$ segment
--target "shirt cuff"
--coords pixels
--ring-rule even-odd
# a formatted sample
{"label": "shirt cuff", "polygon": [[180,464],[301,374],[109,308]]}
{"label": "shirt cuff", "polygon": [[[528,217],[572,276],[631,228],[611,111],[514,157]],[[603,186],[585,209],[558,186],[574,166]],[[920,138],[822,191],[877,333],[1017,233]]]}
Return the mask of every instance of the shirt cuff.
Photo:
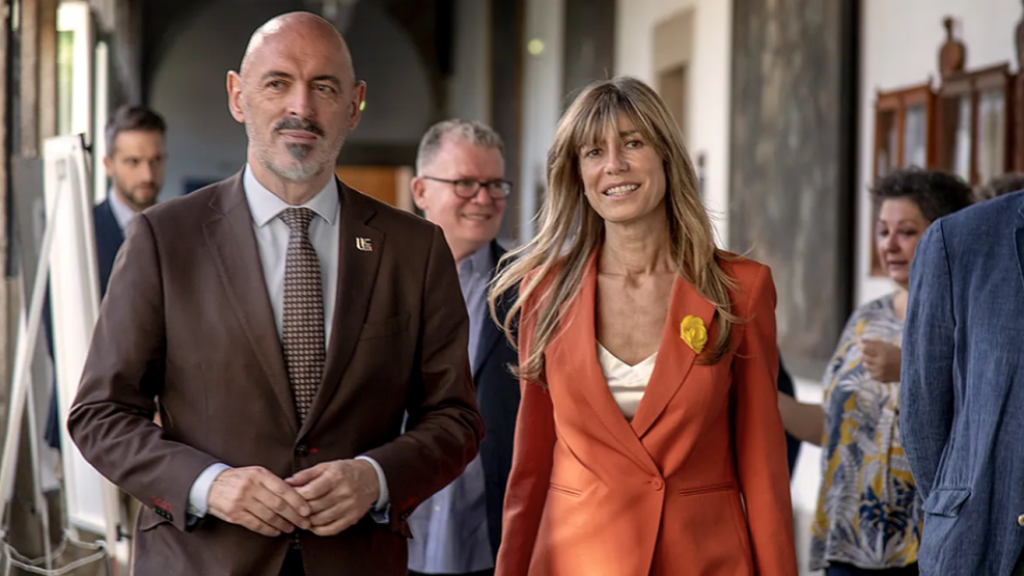
{"label": "shirt cuff", "polygon": [[189,496],[188,509],[188,514],[196,518],[202,518],[208,513],[208,496],[213,483],[222,472],[232,467],[222,463],[216,463],[211,465],[202,472],[193,483]]}
{"label": "shirt cuff", "polygon": [[388,523],[387,517],[390,506],[390,498],[385,474],[382,467],[373,458],[366,456],[357,456],[355,460],[363,460],[369,462],[373,467],[377,475],[379,486],[379,497],[370,512],[373,519],[379,523]]}

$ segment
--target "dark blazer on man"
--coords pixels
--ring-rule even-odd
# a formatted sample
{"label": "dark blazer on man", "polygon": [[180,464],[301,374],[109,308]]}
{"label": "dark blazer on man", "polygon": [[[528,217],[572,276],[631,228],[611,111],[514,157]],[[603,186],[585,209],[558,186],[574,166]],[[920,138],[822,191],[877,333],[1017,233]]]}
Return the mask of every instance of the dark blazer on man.
{"label": "dark blazer on man", "polygon": [[106,294],[110,276],[117,253],[124,241],[125,236],[114,214],[109,198],[93,208],[93,217],[101,298]]}
{"label": "dark blazer on man", "polygon": [[1019,193],[986,201],[933,222],[918,243],[912,265],[909,302],[902,348],[900,431],[925,514],[918,560],[922,576],[1010,575],[1024,545],[1024,316],[1024,194]]}
{"label": "dark blazer on man", "polygon": [[[490,317],[482,324],[476,365],[472,367],[478,403],[486,428],[486,434],[480,446],[480,455],[484,471],[487,518],[492,552],[496,556],[501,540],[501,527],[503,506],[506,486],[511,467],[515,426],[520,399],[519,381],[509,370],[518,363],[518,355],[505,336],[503,330]],[[511,303],[510,295],[499,300],[496,312],[503,320]],[[497,262],[506,252],[496,241],[491,243],[492,261]]]}
{"label": "dark blazer on man", "polygon": [[[390,497],[390,524],[378,524],[368,516],[333,538],[300,532],[299,543],[306,576],[406,575],[408,516],[418,504],[457,477],[476,455],[483,430],[468,368],[468,320],[452,256],[438,227],[339,184],[340,210],[339,280],[323,379],[306,420],[299,426],[241,175],[157,206],[136,217],[115,263],[68,426],[84,457],[115,484],[143,502],[135,542],[135,574],[277,576],[292,540],[288,535],[270,539],[209,515],[191,525],[186,514],[191,485],[200,473],[216,461],[236,467],[260,465],[282,478],[325,461],[367,455],[379,463],[386,475]],[[152,422],[158,397],[162,428]],[[407,431],[402,435],[403,414],[409,413]]]}

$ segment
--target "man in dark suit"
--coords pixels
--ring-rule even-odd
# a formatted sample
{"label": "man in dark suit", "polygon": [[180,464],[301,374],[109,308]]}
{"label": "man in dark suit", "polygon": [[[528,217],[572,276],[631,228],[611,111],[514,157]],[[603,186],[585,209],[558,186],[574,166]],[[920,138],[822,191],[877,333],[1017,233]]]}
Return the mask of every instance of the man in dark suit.
{"label": "man in dark suit", "polygon": [[[126,105],[117,109],[108,123],[105,133],[107,156],[102,160],[111,184],[106,200],[92,208],[101,298],[105,295],[115,258],[124,240],[127,229],[136,214],[155,204],[163,183],[167,159],[165,142],[166,126],[161,116],[145,107]],[[47,444],[56,449],[60,448],[60,419],[58,413],[57,388],[54,382],[46,431]],[[44,324],[50,349],[53,350],[52,325],[48,298],[44,310]]]}
{"label": "man in dark suit", "polygon": [[163,183],[167,157],[165,142],[166,125],[163,119],[153,111],[140,106],[123,106],[115,112],[106,129],[107,155],[103,161],[111,186],[107,199],[94,207],[94,222],[101,294],[105,294],[116,255],[124,240],[127,229],[136,214],[156,204]]}
{"label": "man in dark suit", "polygon": [[1018,193],[991,199],[935,221],[921,237],[913,258],[902,352],[900,434],[925,512],[919,555],[920,573],[927,576],[989,575],[1004,576],[1024,574],[1024,460],[1021,455],[1024,438],[1024,214],[1024,194]]}
{"label": "man in dark suit", "polygon": [[500,541],[504,495],[511,464],[515,422],[519,404],[519,385],[508,368],[517,363],[517,354],[490,315],[486,302],[488,286],[504,250],[496,241],[511,184],[504,179],[503,143],[499,135],[481,123],[450,119],[432,126],[421,140],[417,161],[417,175],[410,185],[415,202],[429,220],[441,226],[458,267],[460,283],[470,318],[469,351],[478,401],[487,431],[478,458],[468,465],[465,473],[419,508],[409,519],[414,538],[409,542],[411,574],[492,574]]}
{"label": "man in dark suit", "polygon": [[[337,181],[332,172],[346,135],[357,125],[366,84],[356,81],[347,45],[333,25],[307,12],[273,18],[253,34],[239,72],[228,73],[228,105],[234,118],[245,125],[249,143],[245,170],[231,178],[137,215],[117,259],[68,426],[84,457],[111,481],[146,504],[136,526],[134,574],[198,575],[406,575],[408,518],[416,506],[456,478],[476,455],[483,429],[474,394],[467,355],[469,324],[452,257],[440,228],[367,197]],[[151,421],[158,405],[164,427]]]}

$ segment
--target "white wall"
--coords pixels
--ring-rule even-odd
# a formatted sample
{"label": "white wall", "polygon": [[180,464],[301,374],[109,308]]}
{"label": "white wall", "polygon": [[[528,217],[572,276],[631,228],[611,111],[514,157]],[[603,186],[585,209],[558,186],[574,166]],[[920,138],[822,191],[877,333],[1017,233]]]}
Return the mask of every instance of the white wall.
{"label": "white wall", "polygon": [[938,52],[946,37],[942,19],[948,15],[956,18],[955,36],[966,44],[966,65],[969,69],[1010,62],[1013,69],[1017,67],[1014,46],[1015,27],[1022,14],[1021,1],[1015,0],[863,0],[861,50],[860,138],[856,259],[856,299],[860,304],[894,290],[892,283],[883,278],[871,278],[869,274],[872,243],[872,214],[867,190],[871,183],[874,130],[874,108],[877,91],[885,91],[925,82],[930,77],[938,84]]}
{"label": "white wall", "polygon": [[[164,116],[167,122],[169,162],[162,198],[171,198],[181,194],[187,178],[219,180],[239,170],[245,160],[246,138],[244,128],[235,122],[228,111],[225,84],[226,72],[238,67],[250,34],[263,22],[283,11],[284,4],[278,0],[236,0],[210,4],[180,28],[155,72],[151,84],[149,105]],[[361,2],[357,6],[347,35],[357,76],[367,82],[367,105],[360,127],[348,138],[348,145],[367,144],[415,144],[428,126],[434,104],[421,61],[409,39],[375,2]]]}
{"label": "white wall", "polygon": [[[793,504],[794,529],[797,547],[797,557],[800,576],[819,576],[823,571],[812,571],[808,569],[811,528],[817,505],[817,500],[821,484],[821,462],[822,448],[806,442],[801,444],[798,460],[791,479],[791,497]],[[824,399],[824,391],[818,381],[799,378],[794,378],[795,395],[801,402],[813,404],[822,404]]]}
{"label": "white wall", "polygon": [[705,155],[705,198],[707,206],[715,218],[716,231],[722,246],[728,240],[728,192],[732,24],[732,0],[619,0],[617,6],[615,74],[635,76],[654,86],[656,81],[653,56],[653,30],[659,22],[688,9],[694,9],[693,28],[695,35],[687,85],[689,108],[685,122],[690,136],[686,144],[693,159],[701,153]]}

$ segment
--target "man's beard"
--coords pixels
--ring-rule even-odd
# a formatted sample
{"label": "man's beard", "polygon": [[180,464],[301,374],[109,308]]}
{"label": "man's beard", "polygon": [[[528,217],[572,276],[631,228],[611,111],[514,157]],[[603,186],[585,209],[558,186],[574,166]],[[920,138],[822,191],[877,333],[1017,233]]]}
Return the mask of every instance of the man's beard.
{"label": "man's beard", "polygon": [[[144,184],[139,184],[131,188],[124,187],[115,177],[113,181],[115,192],[120,194],[122,200],[131,208],[135,211],[139,212],[156,204],[157,199],[159,192],[159,188],[154,183]],[[151,198],[142,198],[138,192],[143,189],[148,189],[153,192]]]}
{"label": "man's beard", "polygon": [[325,168],[322,162],[316,162],[311,159],[308,163],[304,162],[313,150],[313,146],[302,144],[293,143],[285,145],[294,162],[286,167],[280,166],[272,159],[270,153],[260,160],[265,167],[279,177],[286,180],[300,182],[308,181],[322,173]]}
{"label": "man's beard", "polygon": [[[344,140],[344,134],[340,134],[334,145],[323,148],[317,154],[317,148],[313,145],[301,143],[286,143],[286,148],[293,161],[287,166],[282,166],[273,159],[273,147],[260,147],[257,151],[257,158],[263,166],[280,178],[295,182],[305,182],[311,180],[336,164],[337,153],[331,154],[332,149],[340,150]],[[308,120],[293,118],[286,118],[277,124],[272,134],[276,134],[283,130],[303,130],[319,136],[323,138],[327,133],[316,123]],[[247,132],[249,133],[250,141],[254,141],[254,129],[246,123]]]}

